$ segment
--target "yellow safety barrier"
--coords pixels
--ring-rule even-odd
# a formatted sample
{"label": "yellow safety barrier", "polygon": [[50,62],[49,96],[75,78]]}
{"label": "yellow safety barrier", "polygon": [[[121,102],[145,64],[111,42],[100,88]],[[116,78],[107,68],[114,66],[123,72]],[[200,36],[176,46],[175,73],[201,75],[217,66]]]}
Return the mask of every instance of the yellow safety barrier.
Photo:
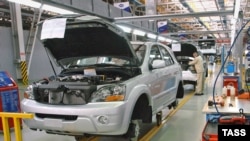
{"label": "yellow safety barrier", "polygon": [[21,113],[2,112],[0,112],[0,116],[2,119],[3,130],[4,136],[4,141],[10,141],[11,137],[10,139],[10,133],[8,120],[9,118],[13,118],[14,124],[14,129],[15,133],[16,141],[22,141],[21,127],[20,120],[22,118],[33,118],[34,116],[33,114]]}

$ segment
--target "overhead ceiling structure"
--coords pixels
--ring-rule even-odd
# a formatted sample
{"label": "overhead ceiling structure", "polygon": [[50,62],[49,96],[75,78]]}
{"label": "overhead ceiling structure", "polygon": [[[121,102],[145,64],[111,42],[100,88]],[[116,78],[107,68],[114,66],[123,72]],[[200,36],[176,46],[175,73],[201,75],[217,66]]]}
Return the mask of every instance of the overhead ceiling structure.
{"label": "overhead ceiling structure", "polygon": [[[209,40],[213,40],[220,43],[230,44],[233,37],[234,39],[234,35],[232,35],[232,31],[241,28],[241,26],[249,20],[250,20],[250,0],[156,0],[157,11],[157,15],[139,15],[135,17],[125,17],[115,18],[119,21],[123,21],[150,20],[164,20],[168,21],[168,25],[169,27],[168,31],[162,34],[167,37],[173,37],[183,41],[190,41]],[[132,7],[144,7],[150,0],[130,0]],[[249,26],[249,24],[245,26],[245,31]],[[178,36],[183,34],[185,38]],[[141,10],[148,10],[145,8],[141,8]],[[136,1],[138,5],[133,4]],[[137,10],[139,8],[132,8]]]}
{"label": "overhead ceiling structure", "polygon": [[[111,5],[118,2],[130,2],[131,11],[131,17],[130,15],[122,17],[114,17],[114,20],[119,23],[120,22],[154,20],[155,21],[167,21],[168,27],[167,31],[163,33],[159,33],[163,36],[180,41],[190,41],[195,42],[205,40],[212,40],[216,42],[225,43],[229,44],[232,37],[232,30],[242,27],[238,20],[242,16],[243,24],[250,19],[250,0],[101,0]],[[155,1],[156,13],[153,15],[147,15],[147,10],[145,5],[150,1]],[[6,11],[5,7],[7,7],[6,0],[0,0],[0,11]],[[49,16],[55,14],[45,10],[43,14],[45,18]],[[52,3],[57,4],[58,0],[54,0],[50,1],[46,0],[43,0],[43,2],[48,3]],[[33,9],[23,5],[23,10],[28,11]],[[61,4],[58,3],[63,9],[63,3],[65,3],[65,0],[61,0]],[[71,0],[67,3],[72,3],[77,2],[75,0]],[[239,3],[239,7],[237,8],[235,3]],[[26,16],[26,21],[28,21],[30,17]],[[65,6],[65,10],[70,7]],[[235,14],[235,12],[241,13],[243,14]],[[42,0],[40,0],[33,0],[38,2]],[[90,14],[95,14],[90,11],[89,15]],[[249,26],[247,24],[246,28]]]}
{"label": "overhead ceiling structure", "polygon": [[[211,37],[218,41],[220,40],[221,41],[226,43],[230,43],[230,34],[232,29],[230,24],[233,17],[233,12],[231,13],[226,14],[222,15],[219,14],[220,12],[225,11],[233,11],[234,9],[234,0],[205,0],[207,1],[201,0],[159,0],[158,6],[161,7],[167,4],[164,3],[167,3],[171,1],[173,5],[177,5],[178,6],[180,10],[176,10],[175,12],[182,13],[191,13],[210,12],[214,11],[213,12],[217,11],[218,13],[217,15],[211,15],[196,17],[178,18],[174,18],[170,19],[170,23],[171,22],[178,25],[182,27],[184,31],[183,35],[186,32],[192,32],[194,33],[189,35],[192,35],[190,39],[206,39],[209,37]],[[164,10],[167,12],[169,11]]]}
{"label": "overhead ceiling structure", "polygon": [[[10,9],[9,2],[6,0],[0,0],[0,26],[11,26],[11,19],[12,21],[10,14]],[[25,30],[29,30],[33,19],[34,11],[36,10],[38,10],[33,7],[28,6],[24,5],[21,5],[22,15],[22,21],[23,27]],[[45,11],[42,13],[41,20],[42,20],[56,15],[57,14],[49,11]]]}
{"label": "overhead ceiling structure", "polygon": [[[195,30],[195,31],[210,31],[227,30],[225,29],[230,30],[230,27],[228,28],[230,21],[228,21],[232,15],[212,16],[213,15],[209,16],[195,17],[178,19],[176,18],[171,19],[170,21],[181,26],[185,31]],[[186,13],[196,13],[200,12],[219,11],[217,12],[222,11],[229,10],[233,10],[233,4],[232,7],[230,3],[229,2],[227,8],[225,8],[225,6],[224,1],[218,3],[214,0],[205,1],[197,0],[190,0],[188,1],[184,1],[178,2],[180,1],[175,1],[177,5],[183,9],[187,9],[183,12]],[[224,32],[223,33],[217,32],[213,32],[215,33],[211,33],[211,35],[216,37],[217,38],[228,38],[229,36],[228,34]],[[207,35],[208,34],[204,33],[205,35],[202,34],[202,32],[199,33],[197,32],[198,36],[203,36]],[[158,5],[162,6],[161,3]],[[176,11],[179,12],[181,11]]]}
{"label": "overhead ceiling structure", "polygon": [[[234,17],[233,16],[235,8],[234,6],[236,1],[234,0],[157,0],[157,15],[174,15],[172,16],[167,16],[166,20],[168,21],[170,25],[174,25],[178,27],[178,31],[174,32],[173,33],[171,29],[169,33],[164,33],[165,36],[173,36],[177,37],[181,34],[186,34],[185,38],[182,37],[181,41],[186,39],[191,40],[198,40],[202,37],[213,37],[216,41],[216,39],[225,41],[225,42],[229,43],[231,36],[230,37],[232,28],[231,21]],[[247,8],[246,4],[249,1],[245,0],[241,0],[241,7]],[[141,3],[144,4],[148,1],[146,0],[140,0]],[[182,14],[184,16],[178,16]]]}

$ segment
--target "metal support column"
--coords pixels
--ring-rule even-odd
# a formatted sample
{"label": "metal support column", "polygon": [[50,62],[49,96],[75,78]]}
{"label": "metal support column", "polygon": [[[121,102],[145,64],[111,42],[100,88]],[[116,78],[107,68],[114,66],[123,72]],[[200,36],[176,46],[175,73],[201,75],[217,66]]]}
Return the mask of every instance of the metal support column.
{"label": "metal support column", "polygon": [[12,3],[10,1],[10,12],[12,23],[11,21],[12,27],[13,45],[15,52],[16,50],[15,55],[18,65],[16,66],[17,74],[19,74],[21,70],[21,72],[21,76],[23,84],[26,85],[28,84],[28,79],[26,63],[25,49],[24,44],[23,29],[21,13],[21,9],[20,4]]}
{"label": "metal support column", "polygon": [[239,34],[237,39],[235,43],[235,45],[233,49],[233,56],[235,57],[234,59],[236,63],[235,66],[236,66],[236,70],[235,70],[237,73],[238,69],[239,71],[242,65],[243,59],[242,57],[244,53],[243,41],[243,37],[245,33],[241,32],[240,34],[239,31],[240,29],[243,25],[243,13],[241,12],[239,12],[239,17],[237,23],[238,27],[236,27],[237,34]]}
{"label": "metal support column", "polygon": [[30,70],[31,62],[31,58],[33,57],[33,53],[36,40],[36,36],[38,29],[36,24],[40,21],[41,15],[43,11],[42,8],[43,4],[42,4],[39,9],[35,9],[34,12],[34,13],[31,26],[29,35],[26,48],[26,60],[28,64],[27,74],[29,74]]}

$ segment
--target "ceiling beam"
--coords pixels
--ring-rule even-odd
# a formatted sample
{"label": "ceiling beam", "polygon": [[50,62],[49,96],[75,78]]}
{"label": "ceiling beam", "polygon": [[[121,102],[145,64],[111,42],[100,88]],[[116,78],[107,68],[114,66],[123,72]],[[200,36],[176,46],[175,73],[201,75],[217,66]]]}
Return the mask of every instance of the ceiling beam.
{"label": "ceiling beam", "polygon": [[[199,22],[195,21],[182,21],[184,22],[180,21],[175,22],[177,21],[171,21],[172,23],[177,24],[199,24]],[[208,21],[204,21],[207,23],[211,23],[220,22],[220,20],[212,20]],[[227,21],[231,21],[229,20],[224,20]]]}
{"label": "ceiling beam", "polygon": [[172,14],[168,14],[154,15],[138,16],[122,17],[118,17],[114,18],[114,20],[116,23],[121,22],[138,21],[149,20],[160,20],[172,18],[180,18],[195,17],[199,17],[216,16],[229,15],[233,15],[233,10],[229,10],[227,11],[216,11],[200,12],[192,13]]}
{"label": "ceiling beam", "polygon": [[167,36],[172,35],[187,34],[206,34],[221,33],[228,33],[232,31],[230,30],[219,30],[215,31],[189,31],[181,32],[167,33],[162,33],[161,35]]}

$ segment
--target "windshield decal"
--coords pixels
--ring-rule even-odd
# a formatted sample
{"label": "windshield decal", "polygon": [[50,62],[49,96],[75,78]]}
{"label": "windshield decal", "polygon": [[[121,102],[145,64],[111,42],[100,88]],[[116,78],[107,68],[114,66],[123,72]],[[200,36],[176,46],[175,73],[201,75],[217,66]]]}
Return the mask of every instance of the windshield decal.
{"label": "windshield decal", "polygon": [[41,40],[45,39],[58,38],[64,38],[65,31],[66,27],[66,20],[68,19],[64,18],[57,18],[59,19],[55,19],[45,20],[42,26],[41,36]]}

